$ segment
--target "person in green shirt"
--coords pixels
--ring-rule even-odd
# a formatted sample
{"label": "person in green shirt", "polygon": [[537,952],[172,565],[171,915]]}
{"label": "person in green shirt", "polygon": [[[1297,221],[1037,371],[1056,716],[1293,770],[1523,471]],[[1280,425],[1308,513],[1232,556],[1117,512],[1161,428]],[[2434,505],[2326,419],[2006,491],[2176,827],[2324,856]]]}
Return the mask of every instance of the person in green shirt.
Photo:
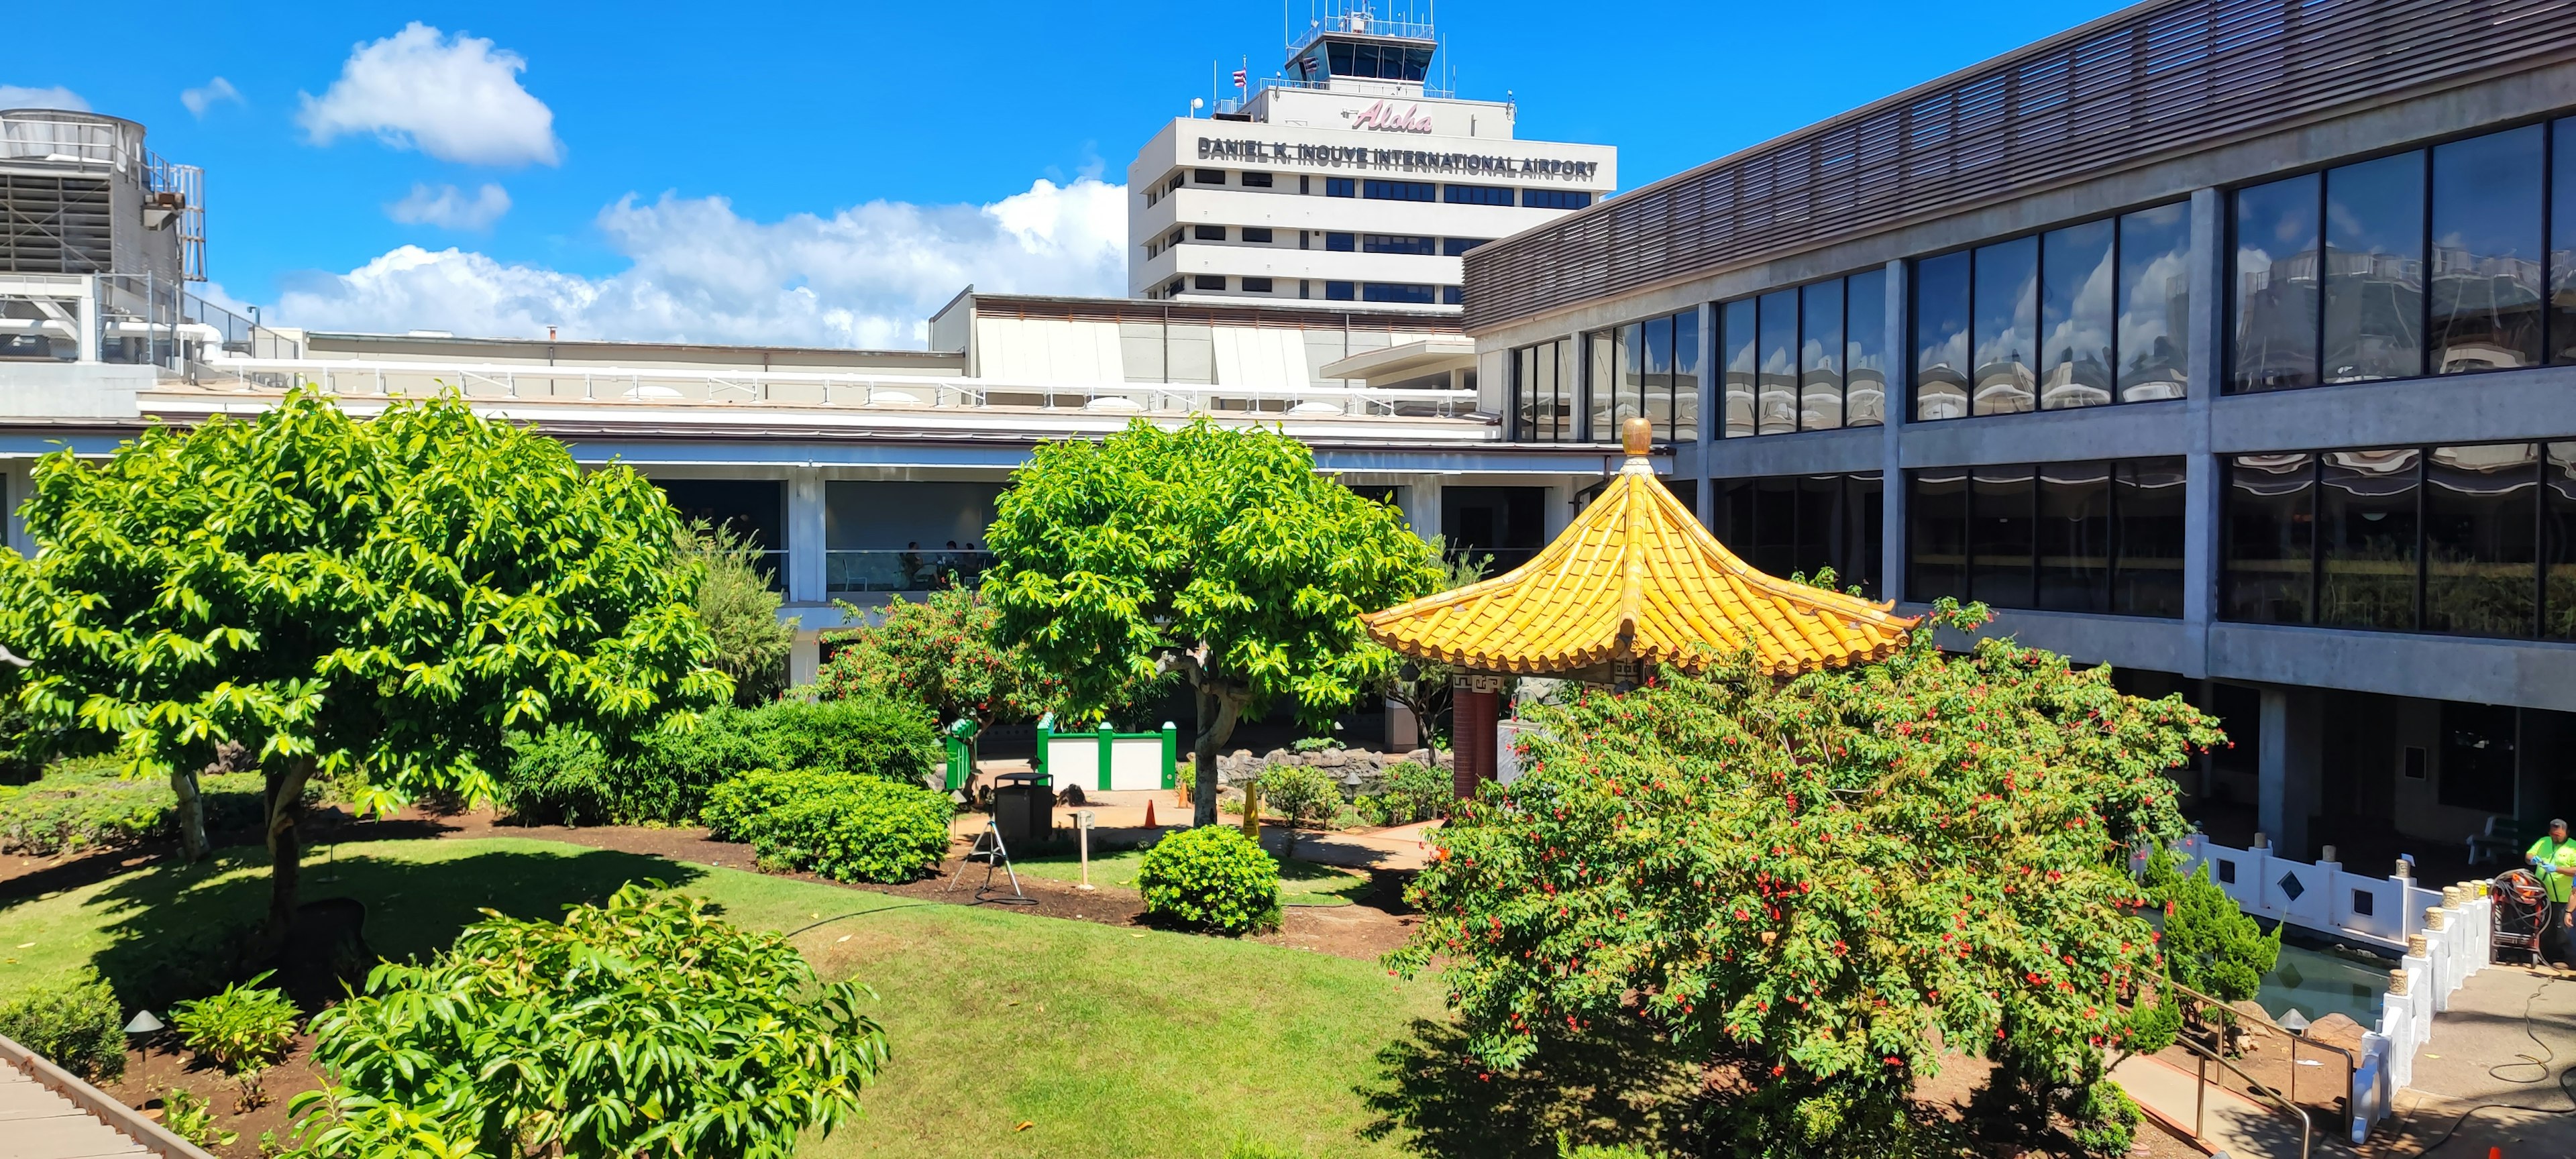
{"label": "person in green shirt", "polygon": [[2569,839],[2568,823],[2563,819],[2552,819],[2547,835],[2534,843],[2527,852],[2527,859],[2541,878],[2547,900],[2538,947],[2544,961],[2567,962],[2570,956],[2565,951],[2567,931],[2576,918],[2570,918],[2571,889],[2576,887],[2576,842]]}

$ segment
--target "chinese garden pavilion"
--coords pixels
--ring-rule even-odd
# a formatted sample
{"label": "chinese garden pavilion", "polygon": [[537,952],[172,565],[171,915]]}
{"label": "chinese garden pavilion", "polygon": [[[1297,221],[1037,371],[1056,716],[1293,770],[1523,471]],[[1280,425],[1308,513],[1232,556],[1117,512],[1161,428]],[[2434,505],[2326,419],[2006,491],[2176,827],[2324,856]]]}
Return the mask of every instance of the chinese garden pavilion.
{"label": "chinese garden pavilion", "polygon": [[1656,663],[1692,671],[1748,648],[1761,671],[1777,676],[1878,660],[1897,652],[1916,621],[1878,603],[1761,573],[1724,547],[1657,478],[1648,459],[1651,429],[1644,419],[1629,419],[1624,430],[1625,463],[1592,503],[1532,561],[1505,574],[1361,617],[1370,635],[1403,656],[1453,665],[1455,778],[1461,796],[1495,775],[1499,693],[1507,675],[1549,676],[1626,687]]}

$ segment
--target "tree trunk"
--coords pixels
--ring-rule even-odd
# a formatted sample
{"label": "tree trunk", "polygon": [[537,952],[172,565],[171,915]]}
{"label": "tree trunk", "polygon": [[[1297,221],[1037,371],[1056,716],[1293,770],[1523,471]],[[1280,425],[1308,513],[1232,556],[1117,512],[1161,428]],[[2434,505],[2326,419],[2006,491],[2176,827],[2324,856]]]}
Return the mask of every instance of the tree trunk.
{"label": "tree trunk", "polygon": [[272,859],[272,888],[270,909],[262,940],[266,950],[273,953],[284,948],[297,911],[300,864],[300,835],[297,827],[302,815],[302,794],[315,768],[311,757],[300,757],[266,771],[266,836]]}
{"label": "tree trunk", "polygon": [[1240,715],[1242,704],[1240,697],[1220,683],[1208,681],[1193,669],[1197,715],[1197,727],[1193,747],[1194,780],[1193,803],[1193,827],[1217,824],[1218,785],[1217,750],[1228,739]]}
{"label": "tree trunk", "polygon": [[206,857],[209,851],[209,844],[204,825],[204,809],[199,789],[200,773],[175,767],[170,776],[176,800],[174,818],[180,840],[183,864],[194,864]]}

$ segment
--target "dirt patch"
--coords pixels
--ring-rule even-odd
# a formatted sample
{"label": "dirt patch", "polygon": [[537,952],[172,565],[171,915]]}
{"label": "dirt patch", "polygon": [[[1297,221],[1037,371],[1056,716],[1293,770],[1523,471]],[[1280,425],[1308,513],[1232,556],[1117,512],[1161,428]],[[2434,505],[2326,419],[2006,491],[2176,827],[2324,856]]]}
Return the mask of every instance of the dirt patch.
{"label": "dirt patch", "polygon": [[237,1136],[231,1144],[205,1147],[223,1159],[260,1159],[262,1135],[270,1133],[281,1146],[291,1140],[293,1123],[287,1112],[288,1101],[297,1093],[324,1087],[324,1079],[311,1060],[312,1038],[301,1034],[286,1060],[262,1072],[247,1086],[174,1043],[162,1041],[150,1052],[128,1050],[125,1076],[117,1082],[99,1085],[105,1093],[159,1121],[163,1100],[174,1086],[206,1100],[215,1126]]}

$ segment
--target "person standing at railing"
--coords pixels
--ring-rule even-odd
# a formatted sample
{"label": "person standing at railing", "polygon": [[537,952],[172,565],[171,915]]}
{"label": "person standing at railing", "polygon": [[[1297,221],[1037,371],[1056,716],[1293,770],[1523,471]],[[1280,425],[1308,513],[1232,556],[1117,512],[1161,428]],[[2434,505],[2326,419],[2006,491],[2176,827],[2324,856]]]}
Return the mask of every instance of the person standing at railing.
{"label": "person standing at railing", "polygon": [[2568,939],[2571,922],[2576,922],[2570,911],[2571,892],[2576,892],[2576,841],[2569,841],[2568,823],[2563,819],[2552,819],[2547,835],[2535,842],[2527,852],[2527,858],[2542,879],[2547,899],[2537,949],[2544,960],[2556,963],[2568,963],[2575,956],[2568,952]]}

